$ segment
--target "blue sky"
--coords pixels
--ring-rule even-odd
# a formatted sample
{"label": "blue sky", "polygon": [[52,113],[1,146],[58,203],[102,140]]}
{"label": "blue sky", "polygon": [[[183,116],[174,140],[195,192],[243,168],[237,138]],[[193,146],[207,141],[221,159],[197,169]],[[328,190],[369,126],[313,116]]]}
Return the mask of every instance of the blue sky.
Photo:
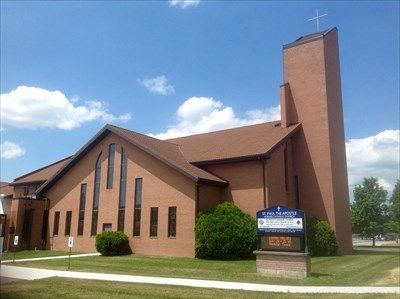
{"label": "blue sky", "polygon": [[1,141],[2,145],[1,180],[6,181],[74,153],[108,121],[139,132],[165,137],[218,129],[274,119],[277,115],[279,100],[279,86],[282,82],[282,45],[290,42],[302,35],[316,31],[315,23],[306,20],[315,15],[315,8],[328,15],[319,23],[322,29],[338,26],[339,35],[343,101],[348,157],[350,185],[358,184],[363,176],[378,176],[389,190],[398,176],[399,122],[399,1],[355,2],[327,2],[195,1],[186,5],[182,2],[93,1],[79,2],[1,1]]}

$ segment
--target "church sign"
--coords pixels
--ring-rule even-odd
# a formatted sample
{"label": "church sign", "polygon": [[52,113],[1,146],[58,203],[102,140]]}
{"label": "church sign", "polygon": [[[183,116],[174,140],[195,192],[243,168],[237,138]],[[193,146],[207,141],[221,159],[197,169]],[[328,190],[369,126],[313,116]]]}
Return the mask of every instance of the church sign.
{"label": "church sign", "polygon": [[305,252],[306,247],[305,216],[304,212],[296,209],[292,209],[287,207],[278,205],[267,209],[262,210],[257,212],[257,232],[259,236],[259,250],[280,251],[284,251]]}

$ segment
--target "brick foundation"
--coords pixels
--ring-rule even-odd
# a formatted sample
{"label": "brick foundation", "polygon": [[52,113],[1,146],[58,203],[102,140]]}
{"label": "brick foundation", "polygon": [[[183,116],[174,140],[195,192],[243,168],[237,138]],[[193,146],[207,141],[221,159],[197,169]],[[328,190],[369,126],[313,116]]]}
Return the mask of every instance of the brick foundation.
{"label": "brick foundation", "polygon": [[291,277],[304,278],[310,275],[310,257],[309,253],[286,252],[266,251],[253,251],[256,256],[256,262],[257,272],[270,275],[276,276]]}

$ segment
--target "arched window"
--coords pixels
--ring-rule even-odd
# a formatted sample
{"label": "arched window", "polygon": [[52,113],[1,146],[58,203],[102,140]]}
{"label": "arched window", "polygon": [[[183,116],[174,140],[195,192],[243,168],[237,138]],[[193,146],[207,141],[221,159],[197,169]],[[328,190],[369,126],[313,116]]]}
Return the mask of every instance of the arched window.
{"label": "arched window", "polygon": [[115,143],[111,143],[113,144],[109,144],[108,159],[107,179],[107,189],[111,189],[113,188],[113,184],[114,166],[115,148]]}
{"label": "arched window", "polygon": [[99,199],[100,193],[100,189],[101,169],[101,154],[103,153],[100,153],[96,161],[95,168],[94,188],[93,199],[92,221],[91,226],[91,234],[92,236],[97,234],[98,213]]}

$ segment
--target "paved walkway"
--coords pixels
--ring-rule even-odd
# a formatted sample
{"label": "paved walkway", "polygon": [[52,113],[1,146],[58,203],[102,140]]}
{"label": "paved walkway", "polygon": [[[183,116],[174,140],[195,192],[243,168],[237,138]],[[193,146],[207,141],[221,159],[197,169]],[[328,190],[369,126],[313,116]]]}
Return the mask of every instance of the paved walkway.
{"label": "paved walkway", "polygon": [[1,268],[1,276],[18,279],[32,280],[53,277],[59,277],[98,280],[137,283],[143,283],[163,285],[168,285],[209,288],[269,292],[289,293],[331,293],[354,294],[379,293],[385,293],[400,294],[400,287],[359,287],[313,286],[293,286],[273,285],[249,283],[220,281],[191,279],[173,278],[128,275],[82,272],[52,270],[2,265]]}
{"label": "paved walkway", "polygon": [[[19,262],[34,261],[42,260],[61,259],[65,259],[69,257],[69,255],[64,255],[62,256],[54,256],[35,258],[19,259],[15,259],[15,263]],[[71,254],[71,258],[83,257],[92,256],[98,256],[101,254],[99,253],[89,253],[85,254]],[[0,262],[3,264],[4,263],[11,263],[14,261],[12,260],[5,260]]]}

